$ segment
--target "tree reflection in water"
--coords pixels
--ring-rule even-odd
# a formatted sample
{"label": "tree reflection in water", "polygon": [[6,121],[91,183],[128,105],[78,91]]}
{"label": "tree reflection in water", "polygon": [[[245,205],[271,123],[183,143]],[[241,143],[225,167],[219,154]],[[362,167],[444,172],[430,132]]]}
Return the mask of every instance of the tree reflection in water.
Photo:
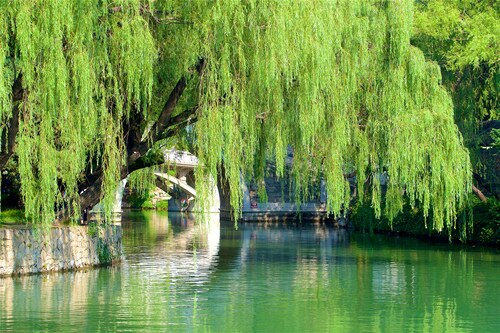
{"label": "tree reflection in water", "polygon": [[117,266],[83,271],[0,279],[0,331],[107,331],[252,332],[256,331],[297,332],[338,332],[466,331],[497,332],[498,320],[500,254],[493,251],[424,243],[414,240],[353,234],[321,224],[241,223],[236,230],[232,222],[220,222],[215,214],[209,223],[196,222],[192,215],[168,215],[155,212],[137,213],[124,213],[124,260]]}

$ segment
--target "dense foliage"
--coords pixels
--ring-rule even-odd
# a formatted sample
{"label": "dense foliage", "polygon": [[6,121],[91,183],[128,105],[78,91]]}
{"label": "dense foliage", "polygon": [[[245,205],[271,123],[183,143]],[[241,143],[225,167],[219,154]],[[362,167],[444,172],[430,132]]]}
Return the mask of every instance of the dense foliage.
{"label": "dense foliage", "polygon": [[[412,42],[421,49],[428,58],[437,61],[443,73],[443,83],[453,98],[456,122],[464,137],[466,146],[470,150],[475,174],[483,176],[486,184],[500,184],[500,175],[490,143],[498,142],[497,133],[491,121],[499,119],[498,109],[500,92],[500,62],[498,56],[500,52],[500,5],[498,1],[482,0],[441,0],[423,1],[417,0],[413,38]],[[486,145],[489,151],[484,150]]]}
{"label": "dense foliage", "polygon": [[[137,166],[137,155],[154,162],[154,153],[143,151],[130,133],[145,129],[150,121],[156,123],[145,140],[151,148],[163,139],[176,134],[170,120],[197,121],[193,134],[196,153],[205,167],[197,171],[199,177],[223,171],[231,189],[231,203],[237,213],[241,205],[240,176],[262,178],[266,158],[276,159],[277,174],[282,175],[288,146],[294,151],[293,176],[302,195],[307,195],[308,182],[320,176],[326,179],[329,211],[337,215],[350,201],[350,187],[343,174],[356,172],[359,197],[368,192],[377,217],[384,213],[391,219],[403,208],[403,196],[407,195],[410,206],[419,205],[426,217],[432,209],[435,229],[453,225],[456,214],[470,190],[471,175],[469,157],[453,119],[452,100],[440,84],[440,68],[434,63],[425,61],[423,53],[411,44],[413,9],[411,1],[322,0],[300,1],[267,0],[175,1],[65,1],[47,0],[34,2],[0,1],[0,119],[4,133],[11,131],[8,125],[18,111],[20,120],[15,151],[19,161],[22,191],[28,217],[46,222],[55,219],[54,207],[67,206],[75,215],[88,190],[80,185],[91,179],[97,179],[105,199],[111,198],[117,181]],[[386,194],[382,194],[381,178],[388,178]],[[22,95],[13,91],[20,79],[22,83]],[[99,177],[92,177],[96,170],[103,170]],[[6,133],[2,143],[4,149],[8,142]],[[200,185],[202,195],[209,190]],[[192,110],[184,119],[185,110]]]}

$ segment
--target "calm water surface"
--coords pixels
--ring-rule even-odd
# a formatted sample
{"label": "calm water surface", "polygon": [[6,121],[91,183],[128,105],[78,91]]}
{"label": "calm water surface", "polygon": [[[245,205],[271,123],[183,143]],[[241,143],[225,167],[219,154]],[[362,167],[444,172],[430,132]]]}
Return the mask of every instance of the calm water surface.
{"label": "calm water surface", "polygon": [[170,217],[157,213],[127,213],[124,217],[124,258],[121,264],[111,267],[83,271],[0,279],[0,332],[26,332],[37,331],[60,332],[105,332],[110,331],[133,332],[434,332],[500,332],[500,255],[499,251],[434,245],[413,240],[349,234],[326,226],[284,224],[240,224],[237,230],[229,223],[196,224],[192,217],[179,215]]}

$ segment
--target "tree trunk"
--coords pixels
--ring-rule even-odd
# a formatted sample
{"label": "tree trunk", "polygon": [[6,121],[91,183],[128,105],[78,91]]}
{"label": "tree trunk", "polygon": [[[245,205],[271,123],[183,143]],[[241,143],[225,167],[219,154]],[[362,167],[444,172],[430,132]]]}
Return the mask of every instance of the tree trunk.
{"label": "tree trunk", "polygon": [[12,155],[15,151],[16,145],[16,137],[19,130],[19,124],[20,102],[24,95],[24,91],[22,88],[22,75],[20,74],[15,81],[13,86],[12,103],[13,104],[12,117],[10,118],[9,125],[6,135],[5,142],[2,137],[1,143],[0,164],[0,171],[4,168]]}

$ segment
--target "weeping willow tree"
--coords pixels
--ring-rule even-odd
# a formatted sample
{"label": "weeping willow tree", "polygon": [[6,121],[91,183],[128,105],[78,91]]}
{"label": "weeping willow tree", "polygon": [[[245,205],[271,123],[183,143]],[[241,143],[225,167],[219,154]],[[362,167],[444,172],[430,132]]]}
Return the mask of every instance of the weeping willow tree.
{"label": "weeping willow tree", "polygon": [[[356,172],[359,197],[369,198],[377,214],[392,218],[403,208],[403,197],[407,196],[412,206],[420,205],[426,215],[432,212],[435,228],[451,227],[472,185],[469,158],[453,120],[452,100],[440,86],[441,74],[436,64],[425,61],[422,52],[410,45],[413,9],[411,1],[319,0],[304,1],[260,0],[181,1],[45,1],[0,1],[0,119],[2,131],[2,161],[14,154],[18,157],[23,197],[27,215],[37,222],[50,223],[60,210],[77,217],[81,208],[103,200],[109,208],[117,182],[132,171],[161,163],[161,141],[178,134],[185,125],[194,123],[194,149],[204,166],[196,171],[200,180],[210,174],[220,174],[229,185],[231,202],[237,216],[242,200],[240,183],[245,177],[262,178],[266,159],[274,159],[278,176],[283,175],[287,148],[295,152],[292,173],[299,190],[305,196],[310,181],[320,175],[326,179],[329,212],[337,214],[350,203],[350,190],[344,174]],[[380,176],[388,174],[387,190],[382,191]],[[199,190],[203,196],[209,189],[200,181]]]}

